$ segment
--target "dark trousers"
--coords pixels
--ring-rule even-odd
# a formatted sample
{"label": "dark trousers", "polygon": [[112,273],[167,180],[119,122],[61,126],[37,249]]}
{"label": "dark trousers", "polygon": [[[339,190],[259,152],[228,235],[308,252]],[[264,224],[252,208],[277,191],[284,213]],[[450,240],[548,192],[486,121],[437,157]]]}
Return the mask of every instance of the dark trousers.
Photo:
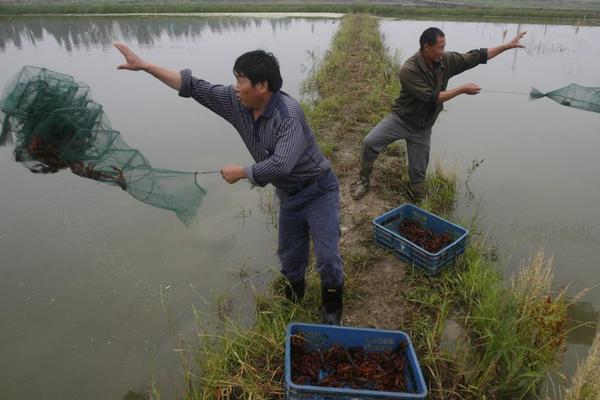
{"label": "dark trousers", "polygon": [[322,284],[333,286],[343,285],[343,267],[338,246],[340,234],[339,184],[336,175],[330,170],[315,182],[290,197],[278,189],[277,193],[281,201],[279,223],[279,234],[278,253],[282,266],[281,271],[290,282],[297,282],[304,279],[309,258],[310,238],[312,238],[316,260],[316,270],[320,275]]}

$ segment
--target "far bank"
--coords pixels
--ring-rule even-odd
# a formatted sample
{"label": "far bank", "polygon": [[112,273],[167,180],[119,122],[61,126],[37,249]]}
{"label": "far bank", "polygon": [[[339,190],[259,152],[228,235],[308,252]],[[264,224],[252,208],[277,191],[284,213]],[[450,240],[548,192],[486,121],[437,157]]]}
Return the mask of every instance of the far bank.
{"label": "far bank", "polygon": [[493,22],[564,23],[584,25],[600,25],[600,4],[590,3],[574,6],[573,3],[561,2],[553,3],[553,8],[538,2],[533,2],[525,7],[520,3],[475,1],[468,3],[436,2],[427,2],[422,6],[395,4],[379,4],[357,3],[340,4],[298,3],[275,4],[267,3],[213,3],[209,4],[201,2],[147,2],[143,3],[123,2],[60,2],[46,3],[17,3],[10,2],[0,4],[0,16],[21,15],[64,15],[167,14],[175,14],[208,13],[212,14],[235,13],[333,13],[338,14],[359,13],[383,17],[438,20],[482,21]]}

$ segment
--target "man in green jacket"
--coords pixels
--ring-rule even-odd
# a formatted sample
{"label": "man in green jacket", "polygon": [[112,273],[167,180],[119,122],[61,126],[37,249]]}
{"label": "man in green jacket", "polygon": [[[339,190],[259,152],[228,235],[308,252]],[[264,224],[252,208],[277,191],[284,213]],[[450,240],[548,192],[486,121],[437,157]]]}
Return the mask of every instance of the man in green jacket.
{"label": "man in green jacket", "polygon": [[472,50],[467,53],[445,52],[445,35],[440,29],[432,27],[425,30],[420,37],[420,49],[402,65],[399,76],[401,87],[400,94],[392,108],[392,112],[375,126],[363,140],[359,180],[353,188],[352,197],[357,200],[363,197],[368,191],[374,162],[380,152],[396,140],[406,139],[408,166],[410,182],[410,193],[414,202],[419,202],[424,198],[426,171],[429,161],[431,129],[443,107],[443,103],[461,94],[476,95],[482,89],[476,84],[470,83],[451,89],[446,89],[450,78],[487,61],[507,50],[525,47],[519,42],[527,32],[521,32],[510,42],[496,47]]}

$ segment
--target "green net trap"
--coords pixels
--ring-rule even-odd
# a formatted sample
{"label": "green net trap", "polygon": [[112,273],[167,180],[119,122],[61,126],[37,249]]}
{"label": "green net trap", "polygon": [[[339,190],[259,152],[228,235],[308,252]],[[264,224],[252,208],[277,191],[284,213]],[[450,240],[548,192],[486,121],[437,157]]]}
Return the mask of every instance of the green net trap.
{"label": "green net trap", "polygon": [[207,191],[196,183],[197,173],[153,168],[149,162],[138,150],[130,148],[124,141],[118,131],[112,129],[101,105],[89,98],[90,90],[88,86],[67,75],[36,67],[26,66],[9,85],[0,104],[0,119],[2,126],[0,133],[0,145],[14,142],[15,160],[23,164],[33,173],[53,173],[66,169],[79,176],[119,187],[138,200],[152,206],[174,211],[179,219],[188,227],[193,221]]}
{"label": "green net trap", "polygon": [[552,99],[558,103],[566,106],[600,113],[600,87],[589,87],[581,86],[573,83],[569,85],[546,93],[543,93],[534,88],[531,89],[530,94],[530,99],[533,100],[545,97]]}

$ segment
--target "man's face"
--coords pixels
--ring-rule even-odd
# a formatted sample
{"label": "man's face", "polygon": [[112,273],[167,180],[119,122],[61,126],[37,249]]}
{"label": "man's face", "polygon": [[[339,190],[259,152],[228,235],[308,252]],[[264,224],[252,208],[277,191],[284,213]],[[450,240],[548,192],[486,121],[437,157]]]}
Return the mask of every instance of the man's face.
{"label": "man's face", "polygon": [[235,90],[242,105],[248,108],[252,109],[256,109],[260,104],[267,86],[266,82],[260,82],[253,86],[251,82],[247,77],[241,76],[236,75],[236,81]]}
{"label": "man's face", "polygon": [[432,45],[426,43],[424,46],[424,55],[431,63],[440,62],[445,51],[445,46],[446,44],[445,37],[438,37],[436,43]]}

